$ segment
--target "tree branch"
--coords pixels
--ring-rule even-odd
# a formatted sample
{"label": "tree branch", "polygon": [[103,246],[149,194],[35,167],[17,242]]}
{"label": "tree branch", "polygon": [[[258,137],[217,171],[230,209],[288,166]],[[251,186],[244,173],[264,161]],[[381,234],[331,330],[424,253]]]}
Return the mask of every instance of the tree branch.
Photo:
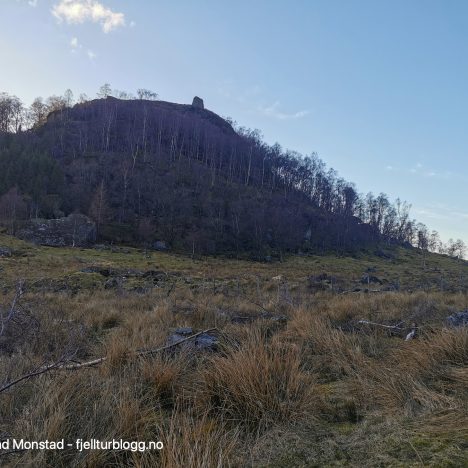
{"label": "tree branch", "polygon": [[[17,384],[21,382],[48,372],[54,370],[76,370],[88,367],[92,367],[100,364],[104,362],[108,359],[106,356],[82,363],[67,364],[70,360],[64,362],[62,360],[50,365],[44,366],[30,373],[24,375],[6,384],[2,387],[0,387],[0,394]],[[152,355],[172,348],[203,334],[217,330],[216,327],[196,333],[175,343],[158,348],[133,352],[127,354],[127,356],[138,357]]]}

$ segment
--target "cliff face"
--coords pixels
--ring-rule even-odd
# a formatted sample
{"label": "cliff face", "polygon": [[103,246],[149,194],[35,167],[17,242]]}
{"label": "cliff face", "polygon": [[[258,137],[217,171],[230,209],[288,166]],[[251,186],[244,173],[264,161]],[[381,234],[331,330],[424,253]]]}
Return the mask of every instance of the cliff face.
{"label": "cliff face", "polygon": [[96,238],[96,224],[84,215],[74,214],[64,218],[45,220],[36,219],[25,223],[16,233],[17,237],[35,244],[54,247],[73,246],[78,246],[83,247],[88,246],[95,242]]}

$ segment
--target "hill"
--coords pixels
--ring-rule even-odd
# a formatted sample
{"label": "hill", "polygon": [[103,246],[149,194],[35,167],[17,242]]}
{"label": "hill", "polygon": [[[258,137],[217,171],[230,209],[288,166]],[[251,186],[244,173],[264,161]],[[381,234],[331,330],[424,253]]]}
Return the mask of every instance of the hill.
{"label": "hill", "polygon": [[349,252],[377,243],[407,245],[429,238],[428,230],[409,218],[409,206],[398,201],[393,206],[384,194],[360,196],[353,185],[340,178],[315,155],[304,157],[275,145],[269,146],[262,141],[259,132],[238,127],[210,111],[199,106],[144,100],[124,100],[109,97],[57,109],[36,122],[31,130],[0,134],[0,194],[0,217],[13,233],[23,220],[33,217],[55,218],[77,212],[89,215],[96,222],[99,238],[104,241],[151,246],[158,240],[174,250],[195,254],[218,253],[262,259],[271,256],[281,256],[285,252]]}

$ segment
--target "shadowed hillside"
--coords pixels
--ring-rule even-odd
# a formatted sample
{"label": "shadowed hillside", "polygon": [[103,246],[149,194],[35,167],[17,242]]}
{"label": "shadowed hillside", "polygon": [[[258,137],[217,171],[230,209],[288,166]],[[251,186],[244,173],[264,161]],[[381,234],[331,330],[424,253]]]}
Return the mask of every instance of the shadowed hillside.
{"label": "shadowed hillside", "polygon": [[158,241],[175,250],[196,254],[219,253],[238,256],[248,254],[253,258],[262,259],[271,255],[281,257],[284,252],[350,252],[376,243],[408,245],[413,243],[427,249],[428,230],[409,218],[409,205],[397,201],[393,206],[384,194],[360,196],[353,185],[340,178],[315,155],[305,157],[290,151],[285,151],[277,144],[270,146],[263,142],[258,132],[236,126],[212,112],[199,106],[144,100],[124,100],[108,97],[68,107],[64,105],[37,120],[31,130],[0,134],[0,191],[3,195],[0,205],[1,216],[11,233],[15,231],[23,220],[36,217],[53,218],[77,212],[89,215],[97,224],[98,236],[101,240],[151,246]]}

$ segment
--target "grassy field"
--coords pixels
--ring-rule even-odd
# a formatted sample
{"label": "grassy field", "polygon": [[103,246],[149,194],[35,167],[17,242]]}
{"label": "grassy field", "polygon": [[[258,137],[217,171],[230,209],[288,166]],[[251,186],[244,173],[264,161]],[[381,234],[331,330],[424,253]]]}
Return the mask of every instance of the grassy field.
{"label": "grassy field", "polygon": [[[0,280],[3,330],[0,334],[0,388],[47,365],[58,364],[55,369],[24,380],[0,392],[0,439],[57,440],[92,440],[163,441],[164,449],[145,451],[21,451],[0,455],[1,466],[106,466],[164,467],[426,466],[459,467],[468,465],[468,328],[447,328],[445,317],[468,308],[468,263],[401,248],[380,249],[350,257],[293,256],[283,262],[259,263],[218,258],[194,259],[169,253],[149,252],[123,247],[108,249],[57,249],[37,247],[0,234],[0,246],[11,248],[12,256],[0,259]],[[191,327],[194,333],[211,328],[218,341],[216,352],[202,352],[186,344],[140,356],[138,351],[162,348],[177,327]],[[85,362],[102,357],[107,358],[97,365],[68,370],[57,367]],[[415,321],[418,327],[417,338],[408,342],[404,339]],[[361,319],[398,329],[364,324]]]}

